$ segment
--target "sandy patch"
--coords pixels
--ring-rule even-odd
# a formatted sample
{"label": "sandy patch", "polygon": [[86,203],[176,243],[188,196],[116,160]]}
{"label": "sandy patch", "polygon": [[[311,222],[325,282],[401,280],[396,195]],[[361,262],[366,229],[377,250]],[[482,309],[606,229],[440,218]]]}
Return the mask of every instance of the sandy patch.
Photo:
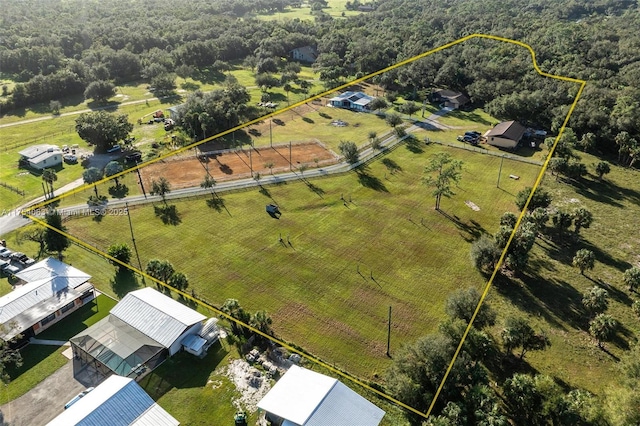
{"label": "sandy patch", "polygon": [[480,208],[476,204],[471,201],[466,200],[465,203],[468,207],[475,211],[480,211]]}
{"label": "sandy patch", "polygon": [[242,396],[233,400],[233,404],[240,410],[245,410],[252,413],[256,411],[258,402],[266,395],[271,388],[270,381],[263,372],[252,366],[243,359],[238,359],[232,361],[223,373],[233,382],[237,390]]}

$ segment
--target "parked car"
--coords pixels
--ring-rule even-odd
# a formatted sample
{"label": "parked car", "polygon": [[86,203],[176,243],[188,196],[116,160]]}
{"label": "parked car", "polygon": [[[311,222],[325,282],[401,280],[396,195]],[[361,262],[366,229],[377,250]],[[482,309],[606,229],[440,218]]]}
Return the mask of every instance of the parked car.
{"label": "parked car", "polygon": [[108,153],[114,153],[122,151],[120,145],[114,145],[114,146],[106,151]]}
{"label": "parked car", "polygon": [[12,263],[6,261],[0,260],[0,271],[6,275],[13,275],[17,273],[22,269],[16,266],[10,264]]}
{"label": "parked car", "polygon": [[481,136],[481,133],[476,131],[467,131],[466,133],[465,131],[465,136],[469,136],[477,138]]}
{"label": "parked car", "polygon": [[71,154],[66,154],[64,155],[63,156],[63,160],[67,163],[73,164],[77,163],[78,159],[75,155]]}
{"label": "parked car", "polygon": [[12,251],[5,247],[0,247],[0,257],[3,258],[9,258],[13,253]]}
{"label": "parked car", "polygon": [[138,152],[134,152],[134,153],[129,154],[125,157],[125,161],[128,162],[138,162],[142,160],[142,153]]}

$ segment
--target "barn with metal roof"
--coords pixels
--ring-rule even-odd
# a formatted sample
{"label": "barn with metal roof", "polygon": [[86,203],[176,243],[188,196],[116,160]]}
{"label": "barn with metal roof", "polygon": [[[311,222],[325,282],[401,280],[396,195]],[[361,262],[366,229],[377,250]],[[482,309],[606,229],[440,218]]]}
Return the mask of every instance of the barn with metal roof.
{"label": "barn with metal roof", "polygon": [[356,424],[360,426],[378,426],[385,414],[384,411],[336,379],[293,365],[258,404],[259,408],[266,411],[266,416],[272,425],[285,426],[351,426]]}
{"label": "barn with metal roof", "polygon": [[161,407],[132,379],[114,375],[79,399],[53,420],[46,426],[101,426],[105,425],[114,426],[176,426],[181,423],[173,417]]}
{"label": "barn with metal roof", "polygon": [[34,336],[74,311],[95,297],[93,285],[88,282],[91,276],[54,258],[47,258],[15,274],[20,280],[13,291],[0,298],[0,324],[6,325],[0,332],[0,339],[9,340],[20,334],[26,339]]}
{"label": "barn with metal roof", "polygon": [[71,345],[75,359],[79,361],[81,367],[89,366],[102,375],[108,376],[114,373],[135,379],[152,370],[166,359],[179,351],[186,337],[200,333],[206,316],[151,288],[145,288],[128,293],[111,311],[109,315],[90,327],[70,339]]}

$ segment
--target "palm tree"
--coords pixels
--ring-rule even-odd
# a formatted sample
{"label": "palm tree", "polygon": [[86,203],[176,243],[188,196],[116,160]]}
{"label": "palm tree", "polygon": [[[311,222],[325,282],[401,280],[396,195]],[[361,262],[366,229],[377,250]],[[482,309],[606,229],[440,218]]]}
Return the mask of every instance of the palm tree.
{"label": "palm tree", "polygon": [[47,185],[49,194],[47,195],[54,196],[53,182],[57,181],[57,176],[56,172],[52,169],[45,169],[42,174],[42,178],[43,180]]}
{"label": "palm tree", "polygon": [[212,195],[212,199],[215,195],[215,190],[214,192],[213,188],[216,184],[215,180],[211,175],[207,174],[204,179],[201,183],[200,185],[202,188],[206,188],[211,189]]}
{"label": "palm tree", "polygon": [[[157,259],[151,259],[148,263],[144,271],[150,276],[166,284],[175,272],[175,270],[171,263],[165,260],[161,261]],[[157,287],[160,287],[159,283]]]}
{"label": "palm tree", "polygon": [[270,170],[270,172],[273,176],[273,172],[272,170],[275,164],[271,161],[270,161],[266,163],[265,162],[264,167],[271,169]]}
{"label": "palm tree", "polygon": [[103,173],[101,169],[94,167],[90,167],[84,171],[82,176],[85,183],[88,184],[94,184],[94,188],[95,194],[98,199],[98,193],[97,186],[95,183],[102,179]]}
{"label": "palm tree", "polygon": [[614,336],[618,323],[614,318],[607,314],[602,313],[596,316],[590,323],[589,331],[592,336],[596,339],[597,346],[602,349],[603,347],[603,342],[608,341]]}
{"label": "palm tree", "polygon": [[158,180],[152,180],[152,184],[151,195],[160,195],[162,199],[164,204],[166,205],[166,194],[171,191],[171,186],[167,179],[161,176]]}
{"label": "palm tree", "polygon": [[250,321],[250,325],[261,332],[267,334],[272,334],[271,326],[272,320],[265,310],[261,310],[263,311],[258,311],[252,316]]}

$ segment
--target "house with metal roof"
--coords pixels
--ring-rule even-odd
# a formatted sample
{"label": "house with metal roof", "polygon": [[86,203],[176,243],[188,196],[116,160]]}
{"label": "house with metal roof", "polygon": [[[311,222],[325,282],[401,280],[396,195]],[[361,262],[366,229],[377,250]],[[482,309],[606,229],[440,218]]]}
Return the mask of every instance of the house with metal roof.
{"label": "house with metal roof", "polygon": [[431,100],[435,102],[442,102],[446,108],[457,109],[469,103],[470,99],[466,96],[463,93],[447,89],[438,89],[431,94]]}
{"label": "house with metal roof", "polygon": [[518,145],[526,130],[521,124],[515,121],[509,121],[497,124],[494,128],[486,132],[483,136],[488,144],[504,148],[514,148]]}
{"label": "house with metal roof", "polygon": [[78,368],[90,366],[103,376],[114,374],[134,378],[139,378],[151,371],[166,359],[181,350],[186,338],[201,332],[205,316],[152,288],[148,287],[127,294],[110,312],[108,316],[70,339],[74,357],[79,363]]}
{"label": "house with metal roof", "polygon": [[39,170],[46,168],[54,167],[62,163],[62,156],[63,154],[59,147],[55,145],[45,144],[33,145],[19,152],[20,158],[20,163]]}
{"label": "house with metal roof", "polygon": [[356,92],[348,91],[330,99],[330,106],[348,109],[356,111],[369,111],[369,104],[374,98],[361,92]]}
{"label": "house with metal roof", "polygon": [[267,419],[275,426],[323,426],[327,425],[338,426],[378,426],[385,414],[384,411],[336,379],[293,365],[259,403],[258,407],[266,412]]}
{"label": "house with metal roof", "polygon": [[181,423],[162,408],[132,379],[113,375],[75,402],[53,420],[46,425],[48,426],[176,426]]}
{"label": "house with metal roof", "polygon": [[94,286],[88,282],[91,276],[54,258],[47,258],[15,274],[16,277],[20,280],[13,291],[0,298],[0,323],[3,327],[0,331],[0,339],[9,340],[21,334],[23,341],[36,335],[95,298]]}
{"label": "house with metal roof", "polygon": [[304,47],[299,47],[292,49],[289,53],[289,57],[295,60],[308,63],[314,63],[318,56],[318,51],[312,46],[302,46]]}

